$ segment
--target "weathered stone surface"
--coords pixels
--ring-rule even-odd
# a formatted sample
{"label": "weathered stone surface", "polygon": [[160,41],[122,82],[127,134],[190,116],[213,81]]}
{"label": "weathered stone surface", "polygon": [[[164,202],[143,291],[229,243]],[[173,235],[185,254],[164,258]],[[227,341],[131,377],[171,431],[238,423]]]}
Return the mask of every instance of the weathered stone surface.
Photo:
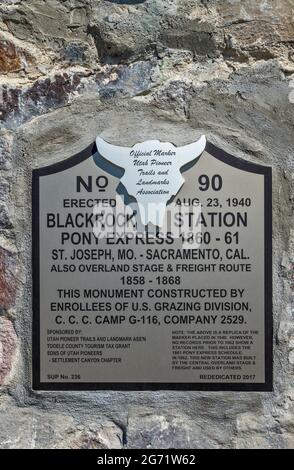
{"label": "weathered stone surface", "polygon": [[266,410],[264,410],[264,414],[256,415],[250,412],[237,417],[237,436],[235,442],[236,447],[242,449],[257,449],[280,448],[286,448],[287,446],[281,435],[278,422],[271,416],[266,416]]}
{"label": "weathered stone surface", "polygon": [[193,419],[180,413],[172,412],[159,412],[155,413],[151,410],[134,409],[130,415],[128,420],[127,439],[127,448],[148,448],[152,449],[161,448],[177,449],[184,448],[223,448],[230,447],[231,431],[230,425],[224,423],[221,433],[214,421],[207,416],[203,415]]}
{"label": "weathered stone surface", "polygon": [[147,92],[152,86],[152,78],[154,74],[155,65],[152,61],[148,62],[144,61],[128,66],[119,66],[115,68],[107,66],[96,73],[92,74],[86,69],[77,67],[68,69],[64,72],[58,72],[49,76],[37,80],[30,86],[26,86],[21,88],[7,84],[0,85],[0,92],[2,95],[2,103],[0,103],[0,119],[6,127],[13,128],[26,122],[39,115],[44,114],[48,111],[65,106],[73,100],[73,98],[80,94],[85,94],[93,90],[99,91],[100,97],[104,99],[125,95],[130,96],[134,96],[143,92]]}
{"label": "weathered stone surface", "polygon": [[231,58],[240,62],[247,61],[251,58],[258,59],[267,59],[275,57],[286,52],[293,36],[293,26],[290,0],[281,8],[279,1],[263,2],[248,1],[244,2],[238,1],[231,3],[225,1],[199,2],[191,1],[162,2],[157,0],[151,3],[145,3],[131,7],[126,5],[100,4],[94,6],[94,15],[91,19],[90,31],[95,40],[99,56],[102,61],[138,59],[142,54],[151,53],[160,49],[169,47],[190,50],[199,59],[203,57],[215,57],[222,53],[227,58]]}
{"label": "weathered stone surface", "polygon": [[73,71],[69,72],[62,72],[55,75],[38,80],[31,86],[23,88],[13,87],[6,85],[2,85],[1,91],[3,100],[0,110],[2,121],[9,125],[11,123],[18,124],[46,111],[67,104],[72,93],[74,93],[81,84],[81,78],[85,72]]}
{"label": "weathered stone surface", "polygon": [[288,344],[292,335],[294,334],[294,326],[293,322],[281,322],[279,326],[279,328],[277,338],[279,342],[286,344]]}
{"label": "weathered stone surface", "polygon": [[4,400],[0,405],[1,418],[0,427],[0,447],[6,449],[42,449],[50,448],[60,449],[64,448],[75,449],[98,449],[121,448],[122,444],[121,437],[121,430],[113,423],[105,421],[94,423],[81,418],[78,424],[70,414],[46,413],[33,408],[16,408],[11,400]]}
{"label": "weathered stone surface", "polygon": [[[9,6],[2,5],[3,23],[7,31],[2,31],[3,39],[2,70],[13,72],[31,70],[29,75],[19,83],[8,80],[0,82],[2,93],[2,120],[6,125],[19,124],[47,111],[67,104],[74,95],[87,92],[94,89],[99,90],[105,99],[121,94],[130,96],[149,92],[154,77],[153,68],[158,67],[157,85],[166,78],[162,74],[167,62],[176,65],[170,57],[170,51],[185,51],[191,54],[192,64],[182,75],[185,82],[191,82],[190,74],[194,72],[193,88],[199,72],[199,64],[212,60],[209,69],[213,69],[213,60],[222,59],[222,64],[235,62],[234,67],[241,68],[243,63],[275,58],[279,59],[282,68],[289,71],[294,64],[291,60],[291,38],[293,34],[290,3],[281,9],[275,0],[266,5],[262,2],[234,2],[232,7],[225,2],[196,2],[191,0],[162,2],[158,0],[133,4],[113,2],[65,1],[52,0],[45,3],[40,0],[30,0]],[[176,69],[171,68],[170,74],[176,85]],[[105,84],[110,76],[116,77],[109,86]],[[30,70],[30,61],[34,67]],[[59,70],[54,65],[59,64]],[[210,76],[211,70],[206,75]]]}
{"label": "weathered stone surface", "polygon": [[17,337],[13,325],[11,321],[5,318],[0,316],[0,387],[1,387],[7,384],[9,380],[9,377],[13,368],[13,363],[15,359],[17,351]]}
{"label": "weathered stone surface", "polygon": [[[293,381],[294,373],[293,264],[294,258],[293,217],[294,99],[293,0],[202,0],[103,0],[94,2],[90,0],[5,0],[0,3],[0,105],[1,109],[0,152],[0,322],[5,332],[5,351],[11,351],[13,342],[18,343],[11,321],[12,317],[22,345],[22,368],[14,368],[16,353],[8,357],[1,392],[0,447],[51,448],[188,447],[293,448]],[[35,393],[31,391],[31,182],[31,169],[68,158],[92,143],[99,132],[116,145],[131,145],[154,137],[182,145],[190,142],[203,132],[211,141],[228,151],[255,162],[273,166],[274,252],[274,323],[275,355],[274,392],[269,394],[172,392]],[[15,401],[6,399],[7,386]]]}
{"label": "weathered stone surface", "polygon": [[12,133],[5,131],[7,132],[1,132],[0,130],[0,170],[7,170],[11,168],[12,144],[13,146],[13,137]]}
{"label": "weathered stone surface", "polygon": [[18,272],[19,268],[18,267],[17,254],[12,244],[4,238],[0,236],[0,309],[8,309],[14,304],[18,282]]}
{"label": "weathered stone surface", "polygon": [[6,202],[8,199],[10,190],[10,186],[8,180],[5,178],[0,176],[0,203]]}
{"label": "weathered stone surface", "polygon": [[54,446],[54,448],[65,449],[118,449],[122,448],[123,439],[122,430],[112,423],[100,426],[92,423],[87,426],[78,426],[77,430],[68,433],[68,437],[62,439],[60,443],[57,442]]}
{"label": "weathered stone surface", "polygon": [[[0,230],[3,229],[11,229],[13,225],[11,219],[10,215],[10,211],[8,207],[8,203],[10,194],[10,185],[8,180],[2,177],[0,177]],[[6,159],[4,157],[3,167],[7,169],[7,165],[8,163]]]}
{"label": "weathered stone surface", "polygon": [[34,57],[31,54],[28,49],[23,46],[20,41],[15,40],[15,38],[11,35],[6,34],[2,32],[0,35],[0,73],[18,72],[22,70],[27,70],[29,66],[33,64],[35,61]]}
{"label": "weathered stone surface", "polygon": [[6,205],[0,205],[0,229],[11,229],[13,226],[10,218],[9,211]]}
{"label": "weathered stone surface", "polygon": [[83,57],[83,62],[90,64],[93,55],[96,56],[96,52],[91,39],[87,34],[87,14],[90,2],[89,0],[83,1],[65,1],[51,0],[47,2],[40,0],[29,0],[25,2],[16,2],[12,6],[0,5],[2,20],[8,31],[16,38],[22,41],[26,41],[43,46],[48,60],[55,56],[60,60],[66,63],[71,61],[71,54],[65,51],[70,45],[76,42],[85,49],[85,53]]}

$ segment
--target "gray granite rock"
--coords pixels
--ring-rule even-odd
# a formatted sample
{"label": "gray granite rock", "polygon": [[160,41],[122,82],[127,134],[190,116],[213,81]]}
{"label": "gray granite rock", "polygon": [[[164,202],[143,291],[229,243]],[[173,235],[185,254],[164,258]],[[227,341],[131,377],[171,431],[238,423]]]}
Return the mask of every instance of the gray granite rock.
{"label": "gray granite rock", "polygon": [[[293,297],[293,235],[294,99],[293,0],[233,0],[148,0],[144,1],[38,0],[5,0],[0,3],[0,205],[0,334],[2,369],[0,364],[0,448],[171,448],[293,448],[294,388]],[[190,142],[203,133],[215,144],[250,161],[273,166],[274,325],[274,393],[162,392],[32,392],[31,385],[31,169],[65,159],[92,143],[99,132],[114,144],[127,145],[155,137],[182,145]]]}

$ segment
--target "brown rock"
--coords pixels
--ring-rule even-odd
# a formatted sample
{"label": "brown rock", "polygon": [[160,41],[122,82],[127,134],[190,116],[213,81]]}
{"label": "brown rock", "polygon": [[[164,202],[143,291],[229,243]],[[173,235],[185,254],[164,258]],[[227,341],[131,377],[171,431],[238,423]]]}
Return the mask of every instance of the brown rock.
{"label": "brown rock", "polygon": [[13,72],[17,72],[25,68],[33,62],[33,57],[23,48],[17,45],[13,39],[5,36],[1,33],[0,40],[0,72],[5,73]]}
{"label": "brown rock", "polygon": [[121,429],[114,424],[108,424],[101,426],[91,425],[88,427],[82,427],[74,432],[69,432],[67,437],[59,443],[53,447],[57,448],[78,449],[117,449],[122,448],[123,437]]}
{"label": "brown rock", "polygon": [[15,299],[16,291],[18,283],[18,279],[17,264],[16,253],[0,245],[0,309],[9,309],[13,304]]}
{"label": "brown rock", "polygon": [[283,49],[290,45],[293,39],[294,30],[292,18],[292,0],[284,0],[282,3],[278,0],[271,0],[269,3],[262,0],[244,2],[240,1],[233,2],[221,1],[216,3],[216,7],[219,17],[219,30],[221,31],[220,42],[225,37],[225,49],[223,50],[225,57],[233,57],[240,62],[248,60],[249,56],[258,60],[262,59],[267,60],[281,55]]}
{"label": "brown rock", "polygon": [[24,122],[35,116],[64,105],[68,103],[72,93],[76,92],[81,85],[81,78],[88,73],[72,70],[74,71],[53,74],[43,79],[38,79],[30,86],[23,88],[12,86],[8,84],[2,85],[2,101],[0,104],[0,118],[8,124]]}
{"label": "brown rock", "polygon": [[12,322],[4,317],[0,317],[0,387],[6,384],[8,378],[12,368],[14,358],[16,353],[17,347],[17,338]]}
{"label": "brown rock", "polygon": [[17,71],[21,69],[21,62],[20,57],[16,54],[16,49],[12,43],[8,43],[7,41],[1,41],[0,44],[0,71],[3,72],[8,72]]}

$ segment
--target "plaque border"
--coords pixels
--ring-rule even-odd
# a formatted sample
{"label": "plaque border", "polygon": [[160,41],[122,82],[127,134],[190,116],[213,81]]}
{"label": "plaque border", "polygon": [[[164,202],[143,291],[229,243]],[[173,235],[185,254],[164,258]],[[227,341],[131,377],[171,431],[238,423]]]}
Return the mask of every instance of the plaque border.
{"label": "plaque border", "polygon": [[273,391],[273,323],[272,300],[272,168],[254,163],[234,156],[217,147],[208,141],[204,150],[217,159],[231,166],[244,171],[264,175],[264,250],[265,260],[264,273],[265,289],[264,310],[265,362],[265,383],[167,383],[133,382],[129,383],[109,382],[104,383],[94,382],[70,382],[62,383],[40,382],[40,375],[40,284],[39,221],[39,177],[59,172],[75,166],[95,154],[97,150],[95,142],[82,151],[64,160],[42,168],[34,169],[32,173],[32,252],[33,298],[32,302],[33,314],[32,337],[32,389],[38,391],[96,391],[100,390],[127,391],[154,391],[167,390],[190,391],[226,391],[269,392]]}

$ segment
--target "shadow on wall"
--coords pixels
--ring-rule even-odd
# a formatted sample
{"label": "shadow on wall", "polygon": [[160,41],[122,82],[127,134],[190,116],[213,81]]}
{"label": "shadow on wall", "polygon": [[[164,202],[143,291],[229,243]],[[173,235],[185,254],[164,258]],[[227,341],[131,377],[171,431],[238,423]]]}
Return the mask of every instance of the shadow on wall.
{"label": "shadow on wall", "polygon": [[117,193],[122,196],[125,204],[127,205],[136,203],[136,199],[128,194],[125,187],[123,185],[120,181],[125,171],[125,170],[111,163],[107,160],[101,155],[97,152],[93,155],[93,159],[96,165],[104,171],[110,174],[119,180],[118,181]]}

